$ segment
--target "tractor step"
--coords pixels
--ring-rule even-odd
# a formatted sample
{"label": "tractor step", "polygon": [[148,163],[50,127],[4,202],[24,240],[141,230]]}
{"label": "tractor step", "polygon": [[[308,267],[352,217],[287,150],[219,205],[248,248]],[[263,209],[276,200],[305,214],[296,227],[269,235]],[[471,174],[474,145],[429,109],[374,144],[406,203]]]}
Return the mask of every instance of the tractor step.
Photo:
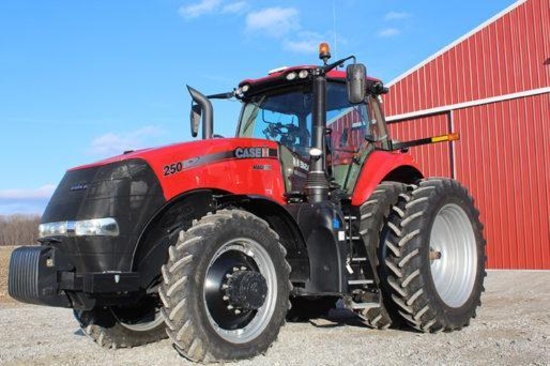
{"label": "tractor step", "polygon": [[380,307],[380,304],[378,303],[358,303],[352,302],[349,307],[349,309],[354,310],[360,310],[374,308]]}
{"label": "tractor step", "polygon": [[379,295],[371,293],[366,293],[361,296],[347,297],[343,298],[343,304],[347,309],[354,310],[361,310],[380,307],[381,300]]}
{"label": "tractor step", "polygon": [[358,279],[356,280],[348,280],[348,284],[351,285],[362,285],[373,284],[374,282],[373,280],[369,279]]}

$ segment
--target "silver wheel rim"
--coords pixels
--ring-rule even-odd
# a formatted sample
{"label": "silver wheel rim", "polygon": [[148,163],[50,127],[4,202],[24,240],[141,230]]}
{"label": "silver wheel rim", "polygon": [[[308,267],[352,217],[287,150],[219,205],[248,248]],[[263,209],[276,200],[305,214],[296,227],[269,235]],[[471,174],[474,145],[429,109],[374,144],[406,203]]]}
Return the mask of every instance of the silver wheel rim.
{"label": "silver wheel rim", "polygon": [[[214,319],[207,306],[205,307],[209,322],[218,335],[227,341],[237,344],[247,343],[261,335],[268,325],[275,310],[277,297],[277,280],[275,267],[270,256],[264,247],[254,240],[247,238],[238,238],[227,242],[218,249],[209,264],[207,272],[216,260],[225,253],[231,251],[235,251],[243,254],[253,261],[264,278],[265,278],[268,290],[263,305],[257,310],[255,315],[251,321],[247,323],[244,327],[232,330],[222,328]],[[203,288],[203,300],[206,305],[207,301],[205,295],[208,284],[206,279]]]}
{"label": "silver wheel rim", "polygon": [[438,295],[447,306],[457,308],[465,304],[470,297],[474,286],[477,273],[477,255],[475,234],[472,224],[463,208],[456,204],[447,204],[441,208],[436,217],[433,224],[430,237],[430,247],[431,275]]}
{"label": "silver wheel rim", "polygon": [[155,314],[153,320],[148,322],[128,323],[123,322],[119,320],[120,323],[123,327],[133,331],[140,332],[146,332],[154,329],[164,322],[164,319],[159,309],[155,309]]}

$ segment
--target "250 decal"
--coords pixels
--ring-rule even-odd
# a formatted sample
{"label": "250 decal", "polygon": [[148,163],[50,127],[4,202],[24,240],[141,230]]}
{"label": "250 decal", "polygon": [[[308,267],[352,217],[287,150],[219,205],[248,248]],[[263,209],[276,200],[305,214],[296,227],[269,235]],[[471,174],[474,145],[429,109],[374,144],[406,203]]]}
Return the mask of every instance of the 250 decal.
{"label": "250 decal", "polygon": [[193,157],[182,161],[176,162],[169,164],[163,166],[164,176],[170,176],[181,172],[185,169],[190,168],[197,166],[201,160],[201,158],[199,157]]}
{"label": "250 decal", "polygon": [[178,163],[174,163],[167,165],[163,166],[164,176],[168,176],[181,172],[183,169],[183,162],[176,162]]}

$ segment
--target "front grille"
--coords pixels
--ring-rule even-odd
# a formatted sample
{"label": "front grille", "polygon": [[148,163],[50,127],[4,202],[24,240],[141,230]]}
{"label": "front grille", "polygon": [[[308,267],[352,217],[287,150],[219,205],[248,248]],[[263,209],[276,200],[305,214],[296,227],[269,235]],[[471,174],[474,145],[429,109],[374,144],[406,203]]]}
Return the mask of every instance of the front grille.
{"label": "front grille", "polygon": [[131,271],[132,258],[139,237],[154,213],[165,204],[162,188],[153,170],[145,161],[138,159],[131,159],[112,163],[70,170],[66,173],[51,199],[42,217],[42,223],[85,220],[99,218],[114,218],[119,226],[120,234],[115,237],[96,237],[92,236],[78,237],[56,237],[58,243],[52,244],[66,256],[79,272]]}

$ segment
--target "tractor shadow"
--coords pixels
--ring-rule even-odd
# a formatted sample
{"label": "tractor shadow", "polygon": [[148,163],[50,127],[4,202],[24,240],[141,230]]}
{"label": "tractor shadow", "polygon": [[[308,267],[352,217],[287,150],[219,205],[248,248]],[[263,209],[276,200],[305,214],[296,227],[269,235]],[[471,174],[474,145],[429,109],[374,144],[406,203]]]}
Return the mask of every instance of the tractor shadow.
{"label": "tractor shadow", "polygon": [[315,319],[309,319],[309,323],[318,328],[331,328],[345,326],[351,326],[355,327],[368,328],[354,312],[347,309],[341,308],[336,308],[330,310],[325,316]]}
{"label": "tractor shadow", "polygon": [[300,309],[297,317],[295,313],[289,312],[289,316],[287,316],[287,322],[292,323],[308,323],[318,328],[332,328],[345,326],[349,326],[365,328],[369,328],[354,312],[337,304],[329,309],[321,307],[322,308],[316,308],[315,303],[311,303],[307,311]]}
{"label": "tractor shadow", "polygon": [[[288,322],[295,323],[308,323],[317,328],[334,328],[347,326],[361,328],[368,330],[378,330],[367,325],[357,314],[350,310],[342,307],[337,307],[329,310],[328,313],[322,316],[314,317],[308,319],[292,320],[287,320]],[[403,323],[393,325],[388,329],[409,333],[417,333],[419,332]]]}

